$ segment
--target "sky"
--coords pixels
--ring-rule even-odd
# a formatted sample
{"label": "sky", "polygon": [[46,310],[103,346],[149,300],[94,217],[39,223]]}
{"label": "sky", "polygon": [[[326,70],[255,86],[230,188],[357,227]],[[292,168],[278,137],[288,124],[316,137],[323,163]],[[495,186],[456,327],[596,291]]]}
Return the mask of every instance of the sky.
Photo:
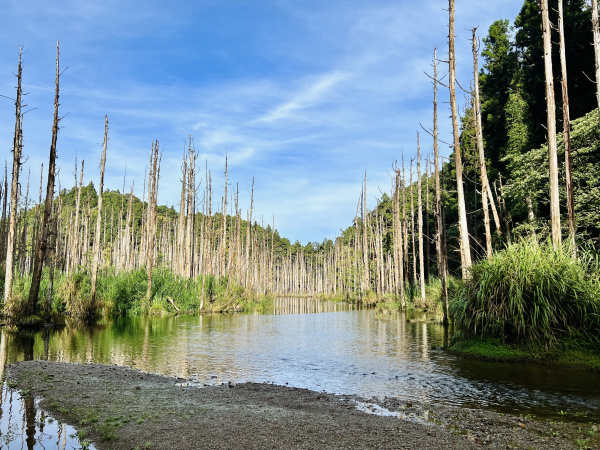
{"label": "sky", "polygon": [[[239,185],[240,203],[245,218],[254,177],[254,218],[274,223],[281,236],[304,243],[333,239],[352,223],[366,170],[369,208],[391,187],[392,165],[403,157],[407,163],[416,156],[417,132],[421,131],[421,153],[432,152],[432,139],[419,126],[432,127],[432,84],[428,77],[435,45],[442,60],[447,54],[448,1],[435,0],[259,0],[109,0],[91,2],[79,0],[4,1],[0,25],[0,94],[14,99],[19,46],[23,46],[23,89],[25,93],[24,150],[23,187],[31,170],[31,194],[37,198],[41,163],[47,163],[51,139],[57,40],[60,44],[61,83],[59,116],[63,117],[57,145],[60,187],[73,187],[75,158],[85,161],[84,184],[92,181],[98,186],[105,114],[109,119],[109,137],[104,189],[122,190],[124,175],[126,192],[134,182],[136,195],[140,197],[152,142],[157,139],[163,152],[158,202],[179,208],[182,158],[188,136],[192,135],[200,168],[207,164],[213,179],[213,211],[219,208],[224,189],[225,154],[229,163],[229,193]],[[456,7],[457,80],[465,87],[472,77],[471,28],[478,26],[482,38],[494,20],[506,18],[512,22],[520,10],[523,0],[460,0]],[[15,102],[0,96],[0,157],[7,160],[11,176]],[[440,140],[452,141],[448,93],[440,89]],[[204,169],[196,177],[205,187]],[[442,145],[441,152],[447,156],[451,149]]]}

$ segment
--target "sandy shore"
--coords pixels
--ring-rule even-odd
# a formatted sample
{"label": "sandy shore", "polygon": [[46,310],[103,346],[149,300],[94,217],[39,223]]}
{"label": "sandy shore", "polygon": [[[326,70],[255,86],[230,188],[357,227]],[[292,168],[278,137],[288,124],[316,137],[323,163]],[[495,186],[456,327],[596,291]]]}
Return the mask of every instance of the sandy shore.
{"label": "sandy shore", "polygon": [[[128,450],[149,448],[177,450],[206,449],[311,449],[324,448],[347,449],[367,448],[372,449],[442,449],[501,448],[538,448],[549,449],[596,448],[600,441],[598,433],[590,434],[593,424],[539,421],[486,411],[417,404],[406,405],[402,400],[391,398],[375,402],[352,396],[339,396],[283,386],[249,383],[198,388],[181,385],[185,380],[144,373],[133,369],[106,365],[28,361],[11,365],[8,369],[8,382],[17,389],[28,390],[41,401],[40,406],[51,415],[84,431],[98,449]],[[396,414],[385,416],[365,413],[357,409],[357,401],[364,408]]]}

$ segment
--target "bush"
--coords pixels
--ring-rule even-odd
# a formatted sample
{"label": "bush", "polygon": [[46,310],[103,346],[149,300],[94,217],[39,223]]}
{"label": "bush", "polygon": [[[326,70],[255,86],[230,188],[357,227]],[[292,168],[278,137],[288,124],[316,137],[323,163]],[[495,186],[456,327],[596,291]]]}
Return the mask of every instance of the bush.
{"label": "bush", "polygon": [[450,297],[450,312],[458,329],[456,339],[464,339],[477,335],[496,335],[509,342],[543,343],[547,348],[568,337],[583,336],[591,340],[596,339],[600,330],[600,284],[598,278],[596,259],[585,256],[578,260],[572,256],[572,247],[566,243],[555,251],[550,242],[539,243],[535,240],[529,239],[510,246],[494,255],[492,261],[482,260],[472,266],[470,279],[456,289]]}

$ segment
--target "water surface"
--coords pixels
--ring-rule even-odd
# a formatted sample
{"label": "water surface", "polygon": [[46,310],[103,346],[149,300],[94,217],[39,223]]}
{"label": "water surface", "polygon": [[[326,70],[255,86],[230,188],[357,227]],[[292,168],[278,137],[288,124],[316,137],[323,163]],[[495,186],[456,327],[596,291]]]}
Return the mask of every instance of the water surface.
{"label": "water surface", "polygon": [[47,328],[40,331],[10,335],[3,332],[0,343],[0,359],[10,363],[30,358],[68,362],[114,364],[133,367],[144,371],[185,378],[189,383],[201,385],[235,381],[267,382],[343,394],[357,394],[368,397],[394,396],[414,400],[458,406],[479,407],[520,414],[555,415],[561,410],[571,414],[587,414],[589,418],[600,418],[600,375],[587,372],[570,372],[542,365],[490,363],[457,358],[439,349],[449,337],[442,325],[406,321],[414,316],[397,313],[378,318],[374,310],[359,310],[353,305],[304,299],[278,299],[275,313],[262,315],[222,315],[155,318],[122,318],[106,320],[94,326],[79,328]]}

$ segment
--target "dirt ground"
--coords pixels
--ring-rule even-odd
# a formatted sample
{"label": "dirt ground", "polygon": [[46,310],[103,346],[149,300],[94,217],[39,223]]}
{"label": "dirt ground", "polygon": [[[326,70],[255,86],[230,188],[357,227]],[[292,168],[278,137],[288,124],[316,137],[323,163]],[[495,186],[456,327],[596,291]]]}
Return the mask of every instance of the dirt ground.
{"label": "dirt ground", "polygon": [[81,429],[99,450],[167,449],[171,450],[212,449],[403,449],[539,448],[548,449],[596,448],[600,441],[595,424],[540,421],[488,411],[411,403],[393,397],[378,401],[349,396],[340,396],[283,386],[249,383],[202,387],[183,386],[185,380],[144,373],[130,368],[92,364],[76,364],[40,361],[26,361],[9,366],[7,379],[10,386],[40,398],[40,406],[52,416]]}

